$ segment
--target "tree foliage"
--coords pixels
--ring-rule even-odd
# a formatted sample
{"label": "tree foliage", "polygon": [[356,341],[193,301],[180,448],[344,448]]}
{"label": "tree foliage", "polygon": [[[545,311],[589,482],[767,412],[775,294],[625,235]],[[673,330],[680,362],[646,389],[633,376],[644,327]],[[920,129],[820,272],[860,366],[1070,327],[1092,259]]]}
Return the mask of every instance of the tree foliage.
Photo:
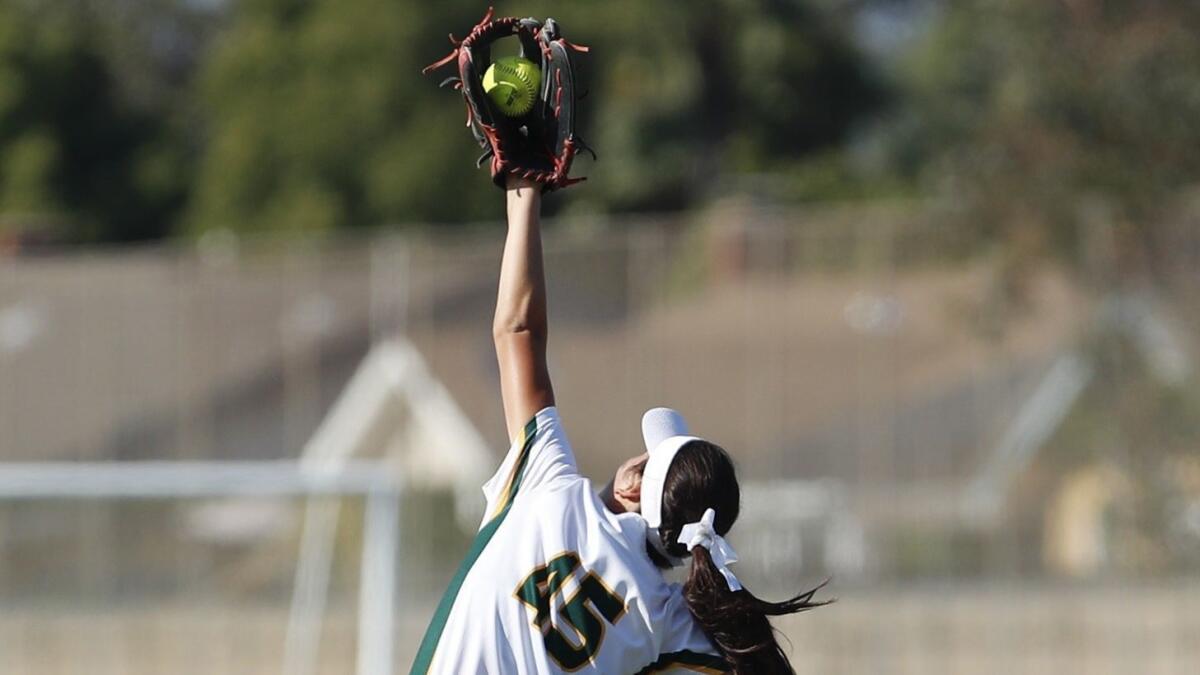
{"label": "tree foliage", "polygon": [[[384,223],[467,220],[494,216],[495,198],[489,181],[470,165],[477,151],[463,128],[463,107],[456,94],[435,87],[450,71],[421,78],[419,69],[449,51],[445,32],[465,33],[484,12],[478,3],[416,4],[382,0],[252,0],[239,4],[230,28],[207,66],[202,88],[209,133],[190,215],[192,227],[317,230]],[[511,3],[497,7],[499,14],[555,15],[573,40],[595,47],[592,55],[581,58],[583,88],[587,89],[582,132],[602,154],[602,164],[580,161],[577,171],[592,177],[587,188],[566,194],[603,209],[680,208],[701,200],[723,172],[769,168],[839,142],[856,119],[881,99],[864,63],[839,31],[804,4],[725,0],[699,8],[680,1],[655,3],[622,0],[588,4]]]}
{"label": "tree foliage", "polygon": [[722,177],[730,174],[780,170],[844,141],[856,124],[879,108],[885,91],[865,57],[853,45],[844,26],[808,2],[780,2],[776,0],[717,0],[699,5],[679,0],[648,3],[627,0],[557,8],[551,3],[534,4],[538,13],[556,13],[596,48],[592,66],[587,132],[604,156],[586,196],[611,209],[657,209],[692,205],[710,195]]}
{"label": "tree foliage", "polygon": [[[435,87],[442,74],[422,78],[420,68],[447,52],[446,32],[465,33],[486,10],[477,2],[420,3],[409,0],[235,0],[211,3],[144,0],[5,0],[0,3],[0,219],[11,229],[54,227],[71,240],[134,240],[210,229],[315,231],[396,223],[465,221],[494,217],[495,191],[472,163],[477,150],[463,129],[463,106],[455,93]],[[882,92],[842,25],[810,0],[717,0],[702,7],[676,0],[651,3],[616,0],[605,3],[510,2],[497,7],[498,13],[557,17],[572,39],[596,47],[582,62],[582,86],[590,92],[581,115],[583,133],[602,154],[602,164],[581,160],[577,172],[591,176],[589,187],[570,191],[551,205],[603,210],[685,208],[703,200],[729,174],[782,170],[841,143],[857,121],[879,104]]]}
{"label": "tree foliage", "polygon": [[951,199],[986,232],[1004,238],[1025,237],[1031,230],[1048,243],[1070,248],[1099,212],[1118,229],[1153,246],[1154,226],[1180,193],[1200,180],[1200,157],[1192,150],[1200,144],[1200,32],[1200,4],[1133,0],[1011,0],[966,0],[940,3],[934,24],[906,61],[900,94],[905,106],[892,127],[892,155],[898,170],[921,182],[928,192]]}
{"label": "tree foliage", "polygon": [[[172,120],[162,99],[132,96],[123,85],[138,81],[136,74],[152,74],[154,62],[136,58],[137,37],[119,30],[120,18],[110,11],[119,3],[102,2],[11,0],[0,4],[0,228],[24,231],[42,229],[77,240],[130,240],[157,237],[168,233],[182,200],[184,185],[182,136],[172,136]],[[123,56],[128,69],[117,68]]]}
{"label": "tree foliage", "polygon": [[[840,195],[841,174],[863,148],[861,130],[885,113],[889,121],[868,138],[883,141],[886,171],[855,179],[886,183],[900,176],[919,193],[944,196],[990,236],[1013,237],[1023,230],[1066,247],[1097,212],[1150,242],[1163,211],[1200,177],[1200,125],[1200,5],[1159,0],[868,0],[856,4],[822,0],[741,0],[572,3],[500,2],[498,14],[555,15],[573,40],[595,47],[582,61],[582,133],[600,153],[600,163],[581,160],[576,169],[591,181],[551,201],[552,207],[610,211],[685,208],[701,204],[732,176],[768,174],[807,200]],[[145,0],[3,0],[0,4],[0,222],[13,229],[53,223],[78,240],[127,240],[221,228],[244,230],[313,230],[419,222],[465,221],[495,217],[495,188],[470,164],[477,151],[464,129],[462,101],[418,71],[450,50],[444,34],[468,31],[486,8],[476,2],[416,3],[411,0],[234,0],[211,3]],[[865,56],[855,45],[853,15],[881,4],[931,6],[916,44],[895,65]],[[896,77],[884,85],[878,72],[889,69]]]}

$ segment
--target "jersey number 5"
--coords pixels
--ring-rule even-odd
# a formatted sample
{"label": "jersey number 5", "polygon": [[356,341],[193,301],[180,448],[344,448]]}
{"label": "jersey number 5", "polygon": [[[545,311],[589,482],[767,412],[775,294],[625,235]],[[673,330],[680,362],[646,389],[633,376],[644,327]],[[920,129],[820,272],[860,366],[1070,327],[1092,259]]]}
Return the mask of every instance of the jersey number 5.
{"label": "jersey number 5", "polygon": [[[586,665],[599,650],[605,634],[605,623],[614,624],[625,614],[626,608],[624,600],[608,587],[598,575],[581,568],[579,556],[572,551],[560,555],[533,571],[515,590],[516,597],[535,611],[534,625],[542,633],[546,651],[564,671],[574,671]],[[552,621],[552,598],[562,592],[566,581],[576,577],[577,569],[584,574],[578,580],[578,589],[563,604],[559,612],[563,622]],[[569,626],[574,637],[564,634],[562,629]]]}

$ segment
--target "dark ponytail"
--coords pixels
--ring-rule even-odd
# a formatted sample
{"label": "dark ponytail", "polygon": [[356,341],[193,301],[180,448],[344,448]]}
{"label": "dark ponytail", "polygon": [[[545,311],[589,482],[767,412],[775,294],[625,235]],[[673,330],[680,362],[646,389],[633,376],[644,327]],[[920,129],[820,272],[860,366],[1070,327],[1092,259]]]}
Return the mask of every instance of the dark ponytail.
{"label": "dark ponytail", "polygon": [[812,601],[820,586],[781,602],[769,602],[758,598],[747,590],[732,591],[712,560],[707,549],[697,546],[689,553],[677,540],[684,525],[699,521],[707,508],[713,508],[716,515],[714,527],[720,535],[727,533],[738,517],[740,506],[740,491],[732,461],[722,448],[706,441],[692,441],[685,446],[674,459],[664,481],[660,535],[668,551],[676,557],[692,559],[689,574],[683,586],[683,594],[691,612],[702,629],[739,675],[756,674],[795,673],[776,638],[768,617],[796,613],[826,604],[830,601]]}

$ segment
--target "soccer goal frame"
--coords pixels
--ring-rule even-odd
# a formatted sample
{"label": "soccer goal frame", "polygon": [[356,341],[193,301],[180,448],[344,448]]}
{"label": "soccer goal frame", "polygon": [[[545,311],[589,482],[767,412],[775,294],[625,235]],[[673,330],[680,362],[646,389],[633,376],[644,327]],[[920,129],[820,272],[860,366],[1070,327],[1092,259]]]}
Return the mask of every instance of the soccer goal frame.
{"label": "soccer goal frame", "polygon": [[[365,499],[357,623],[357,675],[390,675],[393,671],[393,651],[401,486],[394,467],[381,461],[347,460],[335,468],[314,466],[295,461],[250,461],[204,462],[184,461],[0,463],[0,501],[58,500],[118,500],[241,497],[360,497]],[[305,649],[304,624],[294,619],[306,602],[298,588],[293,596],[284,649],[284,672],[310,668],[304,655],[293,653]]]}

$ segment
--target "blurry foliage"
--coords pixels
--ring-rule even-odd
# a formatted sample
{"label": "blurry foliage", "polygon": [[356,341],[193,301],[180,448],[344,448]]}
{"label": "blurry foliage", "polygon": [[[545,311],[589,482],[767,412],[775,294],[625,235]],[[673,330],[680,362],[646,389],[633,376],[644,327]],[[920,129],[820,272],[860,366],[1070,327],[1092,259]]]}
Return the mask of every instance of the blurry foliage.
{"label": "blurry foliage", "polygon": [[989,558],[989,542],[980,532],[933,527],[909,527],[890,529],[882,539],[880,553],[898,579],[917,580],[936,578],[966,578],[979,576],[986,571]]}
{"label": "blurry foliage", "polygon": [[[677,0],[562,4],[535,0],[500,3],[497,13],[557,17],[570,38],[595,49],[581,58],[582,133],[600,153],[600,164],[581,159],[575,170],[590,182],[548,202],[551,209],[614,211],[691,208],[729,190],[791,201],[865,199],[898,194],[938,195],[981,235],[1014,244],[1018,255],[1077,247],[1079,234],[1100,219],[1151,252],[1158,241],[1155,227],[1181,191],[1200,180],[1200,45],[1200,4],[1154,0],[864,0],[715,0],[702,6]],[[447,32],[461,36],[484,14],[484,2],[414,3],[408,0],[0,0],[0,227],[23,228],[54,222],[73,240],[130,240],[216,228],[324,231],[332,228],[495,218],[496,193],[471,163],[477,151],[463,127],[463,107],[456,93],[435,87],[448,70],[423,78],[419,69],[448,52]],[[867,14],[874,33],[860,29]]]}
{"label": "blurry foliage", "polygon": [[[1120,471],[1134,488],[1131,494],[1118,499],[1120,516],[1108,524],[1116,569],[1127,572],[1161,572],[1164,568],[1193,569],[1198,551],[1187,547],[1200,542],[1195,531],[1178,532],[1179,506],[1200,499],[1199,484],[1190,486],[1170,469],[1185,460],[1200,460],[1200,385],[1192,375],[1180,382],[1165,382],[1146,359],[1145,348],[1139,346],[1125,333],[1104,325],[1089,336],[1083,351],[1094,370],[1092,380],[1036,459],[1035,473],[1052,480],[1040,486],[1044,497],[1061,486],[1061,478],[1106,463]],[[1025,508],[1044,504],[1044,499],[1017,500]],[[1116,550],[1122,545],[1130,546],[1137,543],[1131,551]],[[1041,517],[1039,509],[1026,514]]]}
{"label": "blurry foliage", "polygon": [[[173,122],[163,101],[122,90],[123,83],[150,82],[155,61],[137,57],[137,34],[127,31],[120,0],[41,2],[34,0],[7,0],[0,4],[0,230],[52,229],[74,240],[127,240],[157,237],[168,233],[185,191],[183,143],[171,134]],[[142,6],[138,16],[151,14]]]}
{"label": "blurry foliage", "polygon": [[200,86],[208,128],[206,150],[200,165],[189,219],[192,228],[225,227],[249,229],[323,230],[346,225],[378,224],[389,221],[480,217],[482,205],[482,190],[464,190],[464,184],[479,183],[461,125],[462,103],[448,92],[436,90],[436,81],[420,78],[419,69],[446,50],[431,37],[443,36],[448,27],[469,26],[476,11],[455,11],[439,3],[414,11],[412,4],[383,0],[248,0],[239,3],[203,74]]}
{"label": "blurry foliage", "polygon": [[[239,4],[230,29],[207,67],[203,90],[209,112],[210,138],[200,172],[191,219],[194,227],[313,229],[427,220],[452,221],[495,217],[496,196],[487,179],[471,166],[478,150],[462,128],[464,108],[456,93],[435,87],[453,68],[422,78],[418,70],[448,52],[447,31],[462,37],[483,13],[482,4],[462,2],[420,6],[380,0],[253,0]],[[879,91],[865,74],[865,63],[839,32],[825,25],[802,3],[730,1],[713,3],[700,12],[685,2],[620,2],[565,5],[542,2],[509,3],[497,7],[497,14],[555,15],[569,38],[595,49],[581,60],[581,86],[586,91],[581,132],[602,154],[602,165],[581,161],[576,172],[592,176],[588,186],[565,195],[603,209],[681,208],[698,201],[724,171],[763,169],[840,141],[855,118],[880,101]]]}
{"label": "blurry foliage", "polygon": [[[603,207],[620,210],[676,208],[698,203],[713,193],[721,179],[732,174],[779,171],[846,140],[855,124],[884,103],[884,88],[838,22],[814,9],[813,3],[764,0],[723,0],[707,3],[622,1],[555,9],[566,27],[596,49],[583,63],[591,76],[584,133],[602,154],[592,180],[580,198],[600,202]],[[550,11],[551,3],[519,3],[533,13]]]}
{"label": "blurry foliage", "polygon": [[1071,470],[1105,458],[1118,457],[1131,472],[1147,477],[1163,465],[1164,460],[1176,455],[1200,452],[1200,386],[1193,377],[1177,383],[1163,381],[1146,360],[1145,351],[1126,335],[1108,328],[1095,330],[1084,346],[1094,371],[1093,380],[1057,431],[1045,457],[1059,470]]}
{"label": "blurry foliage", "polygon": [[902,109],[894,116],[886,133],[895,169],[952,203],[986,234],[1012,240],[1023,229],[1037,229],[1045,248],[1073,250],[1081,232],[1094,223],[1080,207],[1099,201],[1105,218],[1125,236],[1153,252],[1156,241],[1155,225],[1180,191],[1200,180],[1200,124],[1200,15],[1200,3],[1137,0],[958,0],[938,3],[932,24],[899,68]]}
{"label": "blurry foliage", "polygon": [[[479,2],[417,3],[394,0],[239,0],[204,2],[158,0],[0,0],[0,215],[8,226],[23,231],[51,221],[71,240],[131,240],[210,229],[315,231],[396,223],[464,221],[495,218],[497,194],[484,174],[471,165],[478,151],[463,127],[464,109],[458,94],[435,86],[450,70],[423,77],[419,69],[448,52],[447,32],[462,36],[487,9]],[[810,0],[722,0],[698,7],[691,3],[618,1],[605,3],[510,2],[497,7],[498,14],[555,15],[571,39],[596,48],[581,60],[581,86],[589,92],[581,115],[582,133],[600,152],[602,164],[581,160],[576,173],[591,176],[589,184],[550,201],[549,207],[609,210],[686,208],[706,199],[731,173],[788,171],[812,155],[839,147],[857,121],[880,105],[883,90],[841,23]]]}

